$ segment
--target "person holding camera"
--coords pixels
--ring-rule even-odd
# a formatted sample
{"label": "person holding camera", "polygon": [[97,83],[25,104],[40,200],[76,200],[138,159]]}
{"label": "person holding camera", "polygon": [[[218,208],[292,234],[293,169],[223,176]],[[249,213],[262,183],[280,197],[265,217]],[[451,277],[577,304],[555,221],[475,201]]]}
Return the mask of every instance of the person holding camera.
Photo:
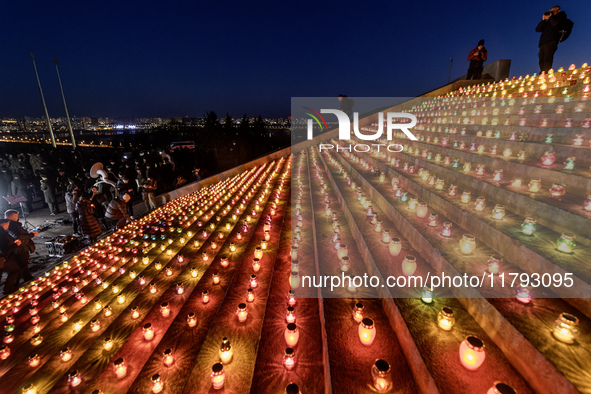
{"label": "person holding camera", "polygon": [[476,48],[471,50],[467,59],[470,63],[466,78],[467,80],[474,79],[481,79],[482,75],[483,68],[483,64],[487,59],[487,51],[484,45],[484,41],[482,38],[478,43]]}
{"label": "person holding camera", "polygon": [[540,72],[548,72],[552,67],[554,55],[561,40],[561,26],[565,25],[567,18],[566,12],[560,10],[560,6],[554,6],[549,11],[544,13],[542,19],[537,26],[535,30],[541,34],[539,42],[539,62]]}

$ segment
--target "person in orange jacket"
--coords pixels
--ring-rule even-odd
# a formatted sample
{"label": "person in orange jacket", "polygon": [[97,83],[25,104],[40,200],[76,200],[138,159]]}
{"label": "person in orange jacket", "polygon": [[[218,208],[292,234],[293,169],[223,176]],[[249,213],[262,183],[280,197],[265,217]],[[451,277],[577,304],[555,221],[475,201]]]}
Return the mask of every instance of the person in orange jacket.
{"label": "person in orange jacket", "polygon": [[466,79],[469,80],[473,78],[476,79],[480,79],[482,75],[483,64],[487,59],[487,51],[484,45],[484,41],[482,38],[478,43],[477,47],[471,50],[469,55],[467,59],[470,63]]}

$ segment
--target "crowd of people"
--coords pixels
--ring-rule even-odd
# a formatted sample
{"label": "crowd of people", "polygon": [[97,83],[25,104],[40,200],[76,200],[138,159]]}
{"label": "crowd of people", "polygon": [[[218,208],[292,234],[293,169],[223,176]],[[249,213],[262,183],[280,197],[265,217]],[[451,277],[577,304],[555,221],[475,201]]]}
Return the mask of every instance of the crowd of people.
{"label": "crowd of people", "polygon": [[[79,151],[51,149],[30,153],[0,153],[0,213],[4,219],[0,220],[0,279],[3,270],[8,273],[5,285],[5,293],[15,291],[20,281],[31,280],[28,268],[29,253],[34,250],[34,244],[31,240],[38,232],[27,232],[19,222],[19,211],[25,214],[48,207],[50,216],[67,213],[72,224],[73,235],[86,238],[93,243],[103,232],[122,227],[134,218],[133,204],[143,200],[148,212],[158,206],[155,196],[179,187],[186,183],[201,180],[200,169],[196,167],[193,152],[181,149],[169,153],[154,151],[123,154],[111,149],[102,148]],[[90,169],[98,162],[103,163],[103,170],[97,179],[91,176]]]}

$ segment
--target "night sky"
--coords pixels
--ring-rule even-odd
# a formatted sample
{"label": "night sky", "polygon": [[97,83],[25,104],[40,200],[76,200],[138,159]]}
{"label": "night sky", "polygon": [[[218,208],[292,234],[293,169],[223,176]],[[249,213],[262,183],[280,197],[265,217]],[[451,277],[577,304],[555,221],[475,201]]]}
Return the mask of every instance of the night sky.
{"label": "night sky", "polygon": [[[452,79],[464,74],[468,66],[467,55],[481,38],[485,38],[489,61],[512,59],[511,76],[538,72],[537,45],[540,36],[534,30],[543,13],[556,3],[531,0],[486,2],[470,1],[445,2],[429,0],[421,1],[327,2],[323,1],[221,2],[187,1],[166,2],[126,1],[76,2],[75,1],[5,1],[2,8],[2,71],[0,79],[0,116],[41,116],[43,112],[29,53],[34,52],[50,115],[55,117],[64,115],[53,59],[57,58],[71,116],[187,116],[198,117],[211,110],[219,114],[282,117],[289,116],[291,96],[335,96],[342,93],[352,96],[415,96],[447,83],[450,57],[454,58]],[[559,46],[553,65],[567,67],[572,63],[591,62],[591,1],[571,0],[558,3],[576,25],[569,40]]]}

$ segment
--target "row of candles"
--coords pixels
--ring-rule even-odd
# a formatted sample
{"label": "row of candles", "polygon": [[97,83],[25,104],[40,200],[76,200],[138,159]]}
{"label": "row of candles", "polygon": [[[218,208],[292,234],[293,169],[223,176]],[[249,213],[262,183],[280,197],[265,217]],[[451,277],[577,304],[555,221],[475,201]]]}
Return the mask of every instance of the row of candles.
{"label": "row of candles", "polygon": [[[427,206],[414,197],[410,197],[406,191],[398,186],[399,182],[399,177],[393,177],[392,181],[394,196],[398,198],[403,202],[408,202],[408,210],[416,212],[418,217],[424,218],[428,212]],[[576,246],[576,236],[571,233],[563,233],[556,241],[556,250],[568,254],[573,253]],[[417,174],[421,180],[438,190],[444,190],[445,182],[442,178],[438,178],[425,169],[419,168]],[[456,185],[451,184],[448,190],[448,197],[459,197],[462,204],[469,204],[471,200],[471,191],[465,191],[460,194]],[[527,216],[521,226],[521,232],[526,235],[533,235],[537,230],[537,221],[533,218]],[[416,170],[414,166],[407,163],[401,164],[400,159],[390,158],[389,162],[393,163],[395,168],[399,168],[410,174],[414,174]],[[371,170],[375,172],[379,170],[371,165],[365,160],[347,151],[343,151],[345,156]],[[502,204],[495,204],[491,215],[492,219],[502,220],[506,215],[506,207]],[[549,190],[551,197],[559,199],[565,194],[564,185],[554,184]],[[485,197],[476,197],[473,207],[476,212],[483,212],[487,206]],[[532,179],[528,185],[528,191],[535,193],[542,189],[541,179]],[[434,227],[438,225],[438,216],[435,212],[428,216],[428,225]],[[441,231],[443,236],[451,236],[451,223],[445,222]],[[591,197],[584,202],[584,210],[591,211]],[[493,179],[502,180],[502,170],[496,170]],[[515,187],[521,186],[521,180],[517,179],[510,184]],[[380,183],[385,182],[385,174],[382,170],[380,177]],[[378,157],[384,158],[384,155],[377,152]]]}
{"label": "row of candles", "polygon": [[[97,319],[93,319],[90,323],[91,331],[97,331],[100,327],[100,321]],[[144,218],[137,222],[142,224],[151,219],[159,213],[163,208],[160,209],[148,217],[149,218]],[[67,361],[71,356],[71,352],[64,350],[60,356],[63,361]],[[177,199],[176,201],[168,204],[167,206],[169,210],[165,211],[170,218],[170,211],[174,205],[178,205],[179,201]],[[112,347],[112,341],[109,337],[105,341],[105,349],[108,349]],[[164,302],[161,306],[161,310],[164,315],[168,309],[166,304]],[[132,310],[132,317],[137,318],[138,311],[136,306]],[[124,302],[124,296],[121,294],[117,296],[117,302],[120,303]],[[111,308],[107,306],[104,311],[105,315],[109,315]],[[227,180],[216,186],[219,187],[225,188],[225,184],[229,181]],[[144,327],[145,329],[146,335],[150,336],[150,327]],[[81,328],[81,323],[77,321],[74,325],[75,330],[79,325],[78,329]],[[178,285],[177,283],[177,292],[182,292],[182,284]],[[180,199],[185,205],[189,202],[186,197]],[[117,286],[113,286],[113,291],[116,295],[119,291]],[[70,381],[74,382],[71,384],[77,384],[78,379],[74,378]],[[95,309],[97,305],[100,310],[100,303],[98,300],[95,304]],[[35,365],[35,357],[32,357],[32,365]],[[141,260],[146,263],[146,256]],[[205,190],[203,190],[198,194],[203,194]],[[152,289],[154,284],[151,284],[150,289]],[[125,230],[119,232],[121,233],[125,233]],[[107,244],[109,243],[110,239],[107,239]],[[61,315],[62,319],[66,315]],[[204,212],[200,211],[200,215]],[[179,256],[179,260],[183,257]],[[134,274],[133,270],[130,274]],[[65,310],[61,312],[65,314]],[[191,235],[189,231],[189,238]],[[219,194],[218,197],[222,197]],[[183,239],[181,238],[181,244]],[[143,279],[140,277],[140,281]],[[122,274],[124,271],[119,273]],[[213,214],[213,210],[211,213]],[[104,242],[104,240],[100,242]],[[114,235],[117,236],[117,234]]]}
{"label": "row of candles", "polygon": [[[554,337],[563,343],[573,343],[578,331],[578,317],[567,313],[562,313],[556,321],[553,331]],[[450,308],[443,308],[438,317],[438,325],[445,330],[450,330],[454,323],[453,312]],[[575,246],[573,234],[564,234],[557,240],[557,249],[565,253],[570,253]],[[472,254],[476,247],[475,236],[468,234],[464,234],[459,243],[462,254]],[[533,297],[533,292],[527,285],[522,284],[516,288],[516,300],[524,304],[530,303]],[[419,202],[417,198],[412,198],[409,202],[407,209],[416,213],[418,217],[425,218],[428,211],[427,205]],[[392,256],[398,256],[401,250],[400,238],[391,238],[389,233],[384,232],[383,242],[389,241],[389,251]],[[487,262],[487,271],[492,274],[498,274],[501,270],[501,259],[492,255]],[[402,267],[403,273],[410,275],[414,274],[416,263],[414,257],[406,256]],[[534,219],[528,217],[522,226],[522,233],[532,235],[536,228],[536,223]],[[345,176],[349,185],[354,189],[356,185],[345,172],[343,167],[331,156],[330,160]],[[433,290],[427,288],[422,291],[422,300],[426,303],[431,303],[433,299]],[[451,236],[452,223],[447,222],[443,225],[441,235],[447,237]],[[431,214],[428,225],[433,226],[436,222],[436,214]],[[394,190],[401,190],[397,188],[399,180],[396,176],[392,182]],[[362,197],[361,188],[357,188],[359,201]],[[349,156],[348,152],[344,151],[345,156]],[[369,205],[368,214],[370,214],[371,206]]]}
{"label": "row of candles", "polygon": [[[468,336],[459,348],[460,362],[468,370],[477,370],[485,360],[484,343],[475,336]],[[556,321],[552,331],[553,336],[561,342],[573,344],[578,331],[578,317],[562,312]],[[372,320],[363,317],[363,303],[356,303],[353,312],[354,319],[359,323],[359,333],[360,341],[366,345],[371,345],[375,337],[375,326]],[[456,322],[452,308],[445,307],[438,313],[437,320],[438,326],[445,331],[450,331]],[[526,304],[531,302],[532,296],[527,286],[521,285],[517,290],[517,301]],[[469,253],[473,250],[474,240],[472,235],[465,235],[460,242],[462,253]],[[492,256],[487,263],[489,273],[498,273],[500,269],[500,259]],[[425,288],[422,292],[422,301],[430,304],[433,300],[433,290]],[[509,386],[501,382],[496,382],[489,392],[493,393],[500,388],[508,390],[512,390]],[[393,244],[397,246],[390,249],[392,255],[398,255],[400,251],[400,240],[396,238]],[[375,372],[376,366],[372,371],[374,378],[374,387],[379,391],[381,386],[376,384]],[[331,160],[333,164],[342,169],[337,162]]]}

